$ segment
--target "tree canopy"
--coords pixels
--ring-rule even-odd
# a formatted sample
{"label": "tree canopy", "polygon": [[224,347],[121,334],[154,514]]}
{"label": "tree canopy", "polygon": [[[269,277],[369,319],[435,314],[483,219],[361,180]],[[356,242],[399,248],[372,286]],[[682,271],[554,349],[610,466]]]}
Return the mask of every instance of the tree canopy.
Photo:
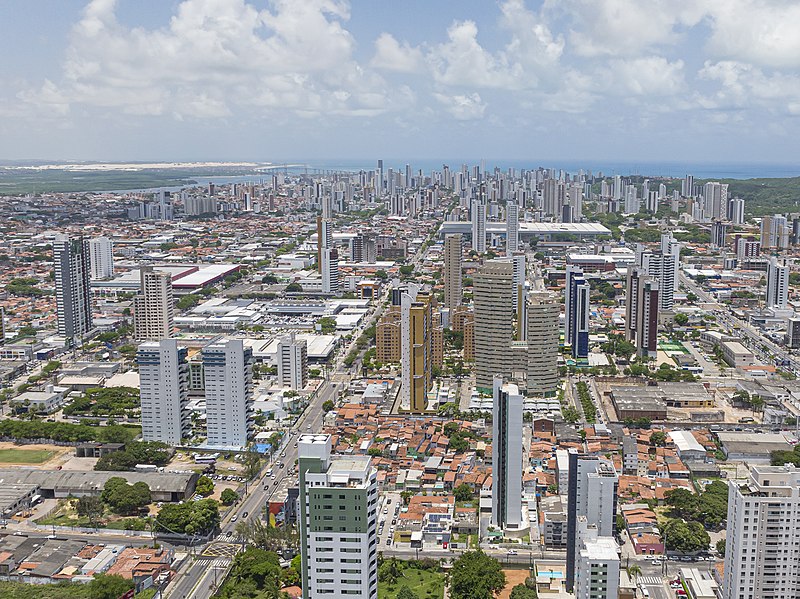
{"label": "tree canopy", "polygon": [[163,442],[153,441],[129,442],[123,450],[109,453],[99,459],[94,469],[101,471],[126,471],[133,470],[137,464],[145,464],[163,467],[169,462],[170,456],[169,446]]}
{"label": "tree canopy", "polygon": [[481,550],[465,552],[456,559],[450,573],[450,596],[454,599],[493,599],[495,592],[505,587],[506,579],[499,562],[495,559],[487,555]]}
{"label": "tree canopy", "polygon": [[121,477],[112,477],[107,481],[101,494],[101,500],[108,505],[111,510],[118,514],[127,515],[135,514],[139,508],[147,506],[152,500],[149,486],[143,482],[137,482],[132,485],[127,483],[125,479]]}
{"label": "tree canopy", "polygon": [[220,519],[217,501],[211,499],[205,499],[181,504],[167,504],[162,507],[156,518],[156,532],[174,533],[191,535],[196,534],[204,534],[215,529],[219,523]]}

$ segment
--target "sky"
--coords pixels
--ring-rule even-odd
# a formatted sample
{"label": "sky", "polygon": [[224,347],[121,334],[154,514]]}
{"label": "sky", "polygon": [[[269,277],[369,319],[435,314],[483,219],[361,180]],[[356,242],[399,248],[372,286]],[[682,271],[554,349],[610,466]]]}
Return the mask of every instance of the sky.
{"label": "sky", "polygon": [[796,163],[800,143],[800,3],[791,0],[95,0],[3,0],[0,13],[0,160],[241,160],[264,161],[407,157],[423,159],[446,157],[478,158]]}

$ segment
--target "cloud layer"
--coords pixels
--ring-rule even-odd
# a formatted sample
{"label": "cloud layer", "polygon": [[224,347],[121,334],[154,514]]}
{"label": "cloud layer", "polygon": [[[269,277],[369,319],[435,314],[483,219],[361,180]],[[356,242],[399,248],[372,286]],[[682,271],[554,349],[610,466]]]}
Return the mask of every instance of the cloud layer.
{"label": "cloud layer", "polygon": [[[391,28],[391,18],[380,19],[385,28],[367,37],[351,28],[352,12],[376,10],[372,6],[340,0],[271,0],[268,5],[244,0],[183,0],[166,23],[149,28],[122,23],[116,0],[91,0],[71,28],[58,76],[36,80],[35,76],[4,86],[14,92],[0,97],[0,116],[65,128],[88,119],[113,126],[148,128],[148,122],[231,124],[240,129],[244,123],[314,123],[306,131],[338,131],[371,120],[409,137],[447,124],[488,123],[494,131],[519,132],[519,125],[540,127],[547,120],[551,131],[604,124],[608,127],[638,130],[646,122],[659,137],[670,123],[682,122],[708,134],[732,122],[787,132],[797,127],[792,118],[800,112],[800,5],[789,0],[546,0],[542,1],[499,0],[490,19],[461,16],[442,26],[439,36],[413,42]],[[775,127],[779,119],[792,119],[792,125]],[[0,133],[13,133],[15,125],[5,124]]]}

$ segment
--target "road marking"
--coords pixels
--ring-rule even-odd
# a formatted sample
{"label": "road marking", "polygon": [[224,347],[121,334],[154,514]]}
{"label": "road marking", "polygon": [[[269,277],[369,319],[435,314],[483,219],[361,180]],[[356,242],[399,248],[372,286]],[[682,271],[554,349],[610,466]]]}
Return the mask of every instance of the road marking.
{"label": "road marking", "polygon": [[199,559],[213,559],[218,558],[233,559],[241,549],[241,545],[221,542],[213,542],[199,555]]}
{"label": "road marking", "polygon": [[656,585],[660,586],[663,585],[663,579],[659,577],[651,576],[639,576],[637,581],[641,584],[646,585]]}

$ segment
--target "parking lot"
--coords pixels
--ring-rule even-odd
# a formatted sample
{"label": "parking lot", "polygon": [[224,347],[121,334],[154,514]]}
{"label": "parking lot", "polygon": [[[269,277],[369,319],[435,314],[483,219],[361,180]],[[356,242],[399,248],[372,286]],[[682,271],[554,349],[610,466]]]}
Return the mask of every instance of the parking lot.
{"label": "parking lot", "polygon": [[384,548],[393,545],[393,538],[398,518],[402,504],[402,499],[399,493],[386,493],[381,499],[378,505],[378,512],[377,516],[378,522],[378,542],[379,548]]}

